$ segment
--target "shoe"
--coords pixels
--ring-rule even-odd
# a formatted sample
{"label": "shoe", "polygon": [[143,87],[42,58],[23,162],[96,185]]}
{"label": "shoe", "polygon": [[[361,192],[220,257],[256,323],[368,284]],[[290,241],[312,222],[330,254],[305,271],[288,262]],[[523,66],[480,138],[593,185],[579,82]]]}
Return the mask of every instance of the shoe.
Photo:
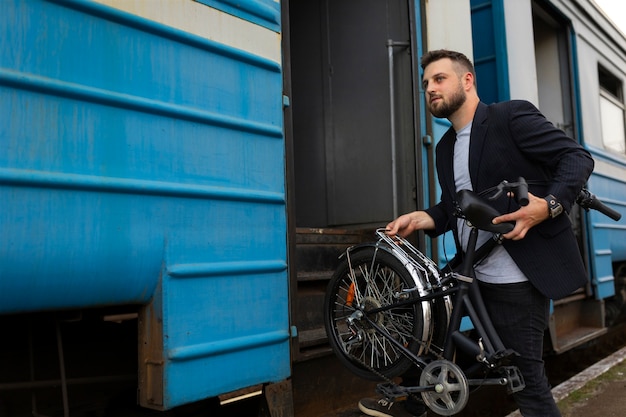
{"label": "shoe", "polygon": [[[404,404],[404,401],[390,401],[384,398],[378,400],[370,398],[366,398],[359,401],[358,406],[359,408],[364,414],[375,417],[417,417],[407,411]],[[426,417],[427,413],[425,412],[418,417]]]}

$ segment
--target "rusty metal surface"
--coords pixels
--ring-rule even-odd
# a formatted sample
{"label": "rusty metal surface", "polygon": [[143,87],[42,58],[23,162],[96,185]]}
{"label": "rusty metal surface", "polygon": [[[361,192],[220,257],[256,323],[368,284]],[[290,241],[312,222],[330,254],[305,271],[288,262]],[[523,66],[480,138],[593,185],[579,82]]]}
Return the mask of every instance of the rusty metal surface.
{"label": "rusty metal surface", "polygon": [[[150,304],[143,306],[140,312],[138,322],[138,348],[138,396],[139,402],[142,406],[150,408],[159,409],[163,409],[163,362],[162,325],[161,296],[156,296]],[[161,294],[161,285],[159,284],[156,293]]]}

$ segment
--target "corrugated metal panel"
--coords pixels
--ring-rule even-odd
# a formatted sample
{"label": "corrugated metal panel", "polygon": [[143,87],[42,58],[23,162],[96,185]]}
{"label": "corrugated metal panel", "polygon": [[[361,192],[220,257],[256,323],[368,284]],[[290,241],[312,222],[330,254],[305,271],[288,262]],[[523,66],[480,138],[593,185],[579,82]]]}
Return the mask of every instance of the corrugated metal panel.
{"label": "corrugated metal panel", "polygon": [[0,106],[5,117],[0,125],[0,197],[4,201],[0,213],[0,313],[7,313],[149,302],[160,330],[149,341],[160,346],[162,368],[148,385],[161,388],[159,408],[167,408],[250,385],[289,377],[289,327],[281,68],[278,63],[168,26],[89,1],[9,1],[2,2],[0,17]]}
{"label": "corrugated metal panel", "polygon": [[588,215],[590,251],[592,266],[592,283],[597,300],[615,295],[615,287],[613,269],[613,262],[626,259],[626,240],[624,240],[626,211],[626,201],[623,196],[626,183],[622,173],[624,162],[592,148],[594,158],[596,162],[594,172],[589,181],[589,188],[602,201],[610,207],[622,214],[622,218],[619,222],[615,222],[597,211],[590,211]]}
{"label": "corrugated metal panel", "polygon": [[278,0],[194,0],[205,4],[233,15],[258,24],[278,32],[280,29],[280,5]]}

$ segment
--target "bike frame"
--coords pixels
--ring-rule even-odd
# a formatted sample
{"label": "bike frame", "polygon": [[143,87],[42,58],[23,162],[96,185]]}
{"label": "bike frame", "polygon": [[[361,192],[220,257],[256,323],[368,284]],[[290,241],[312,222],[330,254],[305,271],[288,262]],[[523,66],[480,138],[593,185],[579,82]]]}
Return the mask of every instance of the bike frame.
{"label": "bike frame", "polygon": [[[512,350],[507,350],[494,327],[485,306],[478,287],[473,276],[473,270],[475,263],[483,258],[501,241],[499,233],[476,250],[478,231],[477,227],[472,227],[467,250],[459,272],[454,272],[452,264],[445,267],[450,270],[441,284],[441,290],[437,289],[425,295],[372,309],[362,311],[363,317],[374,329],[411,360],[415,364],[422,369],[427,365],[426,361],[418,356],[392,337],[385,329],[369,318],[380,312],[449,296],[453,296],[451,312],[443,349],[442,358],[453,362],[456,348],[476,357],[478,366],[485,366],[491,370],[501,365],[501,360],[515,354]],[[406,265],[410,260],[412,254],[423,255],[406,240],[399,237],[392,238],[386,235],[382,228],[376,232],[380,238],[379,244],[384,242],[388,245],[393,245],[390,252]],[[504,385],[512,383],[518,386],[518,382],[505,377],[487,379],[468,380],[468,385]],[[479,337],[478,343],[461,333],[460,328],[464,314],[468,315]],[[431,391],[433,387],[410,387],[411,392]],[[458,285],[446,288],[445,284],[446,279],[455,279]],[[517,371],[506,369],[508,377],[515,377]]]}
{"label": "bike frame", "polygon": [[[364,303],[356,307],[345,319],[349,330],[347,343],[361,343],[363,328],[371,329],[398,352],[420,369],[419,386],[400,386],[365,362],[360,362],[364,367],[387,382],[377,386],[378,392],[389,399],[420,392],[426,405],[440,415],[452,415],[459,412],[467,403],[469,395],[468,386],[491,385],[505,385],[510,394],[525,388],[522,373],[508,362],[518,354],[504,345],[495,328],[488,313],[475,277],[474,266],[488,255],[515,226],[511,223],[492,224],[492,219],[500,215],[483,196],[491,192],[495,193],[487,199],[492,200],[501,195],[513,196],[520,207],[528,203],[528,183],[521,177],[517,183],[503,181],[497,186],[478,194],[463,189],[457,193],[457,216],[465,220],[470,228],[469,243],[464,255],[455,257],[443,270],[401,236],[389,236],[384,228],[376,231],[378,242],[359,245],[346,250],[348,270],[352,271],[350,255],[365,249],[374,250],[367,277],[374,276],[378,254],[384,252],[394,257],[411,276],[415,285],[390,294],[391,304]],[[422,346],[415,352],[395,337],[383,324],[376,321],[380,313],[388,312],[391,317],[394,309],[414,305],[422,303],[423,334],[419,342]],[[622,215],[605,205],[592,194],[583,188],[575,202],[584,210],[595,209],[617,221]],[[457,351],[474,356],[477,362],[462,370],[454,361]],[[464,315],[469,316],[478,339],[469,338],[459,330]],[[443,301],[447,315],[437,321],[431,321],[433,305],[441,312],[441,305],[432,301]],[[493,237],[476,249],[479,230],[492,233]],[[467,375],[482,370],[481,379],[467,379]],[[336,275],[328,287],[340,284],[341,275]],[[351,357],[349,353],[340,345],[332,347]],[[329,320],[327,330],[337,331]],[[326,303],[333,302],[332,298],[326,298]],[[384,353],[386,347],[378,343]],[[435,348],[433,342],[442,344]],[[371,304],[379,306],[370,309]],[[354,280],[350,272],[347,276]]]}

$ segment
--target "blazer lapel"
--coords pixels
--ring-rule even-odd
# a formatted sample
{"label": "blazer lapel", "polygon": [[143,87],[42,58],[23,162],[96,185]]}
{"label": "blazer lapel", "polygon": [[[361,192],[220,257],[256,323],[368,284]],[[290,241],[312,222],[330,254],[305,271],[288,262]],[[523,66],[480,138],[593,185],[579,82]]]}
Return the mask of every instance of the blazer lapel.
{"label": "blazer lapel", "polygon": [[480,102],[478,106],[474,117],[470,136],[469,167],[470,176],[474,190],[479,191],[480,184],[477,184],[479,177],[480,162],[483,154],[488,124],[487,118],[488,112],[488,106],[481,102]]}
{"label": "blazer lapel", "polygon": [[454,130],[451,127],[442,137],[439,146],[442,148],[437,157],[446,156],[437,164],[441,164],[441,169],[438,170],[440,177],[440,184],[447,189],[447,190],[454,200],[456,194],[456,190],[454,178],[453,158],[454,152],[454,146],[456,139],[456,135]]}

